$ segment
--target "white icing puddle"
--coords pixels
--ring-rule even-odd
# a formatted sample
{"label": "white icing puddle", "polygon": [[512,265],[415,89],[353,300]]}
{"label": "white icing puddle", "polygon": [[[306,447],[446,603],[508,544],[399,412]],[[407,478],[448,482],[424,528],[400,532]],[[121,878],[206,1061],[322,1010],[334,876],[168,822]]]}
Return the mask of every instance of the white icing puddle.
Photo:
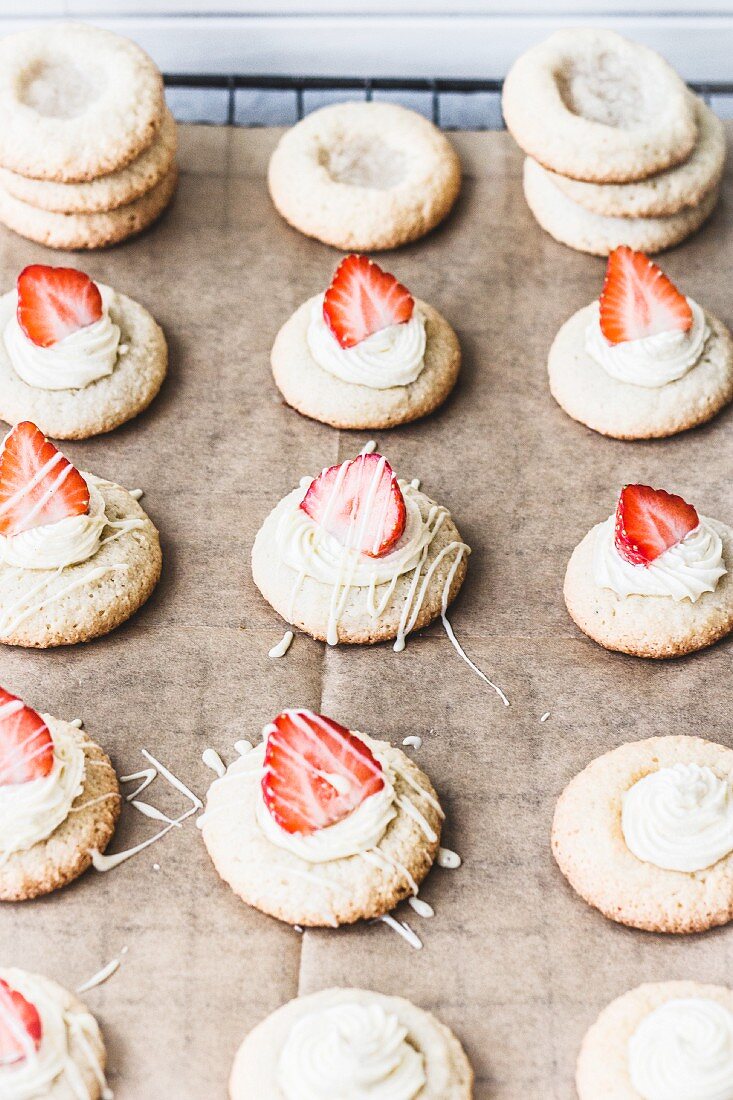
{"label": "white icing puddle", "polygon": [[294,634],[292,630],[286,631],[281,640],[272,647],[268,652],[269,658],[281,658],[287,653],[294,639]]}
{"label": "white icing puddle", "polygon": [[552,712],[546,711],[540,718],[540,723],[545,723],[550,717],[550,713]]}
{"label": "white icing puddle", "polygon": [[402,745],[407,747],[411,747],[416,749],[420,749],[422,745],[422,738],[416,735],[411,735],[403,739]]}
{"label": "white icing puddle", "polygon": [[421,950],[423,946],[421,939],[407,923],[403,921],[399,921],[388,913],[376,919],[384,923],[398,934],[414,949]]}
{"label": "white icing puddle", "polygon": [[125,945],[120,952],[120,956],[113,959],[104,966],[87,981],[77,987],[76,994],[82,994],[102,984],[111,978],[121,966],[122,958],[128,953],[128,949]]}
{"label": "white icing puddle", "polygon": [[461,866],[462,861],[460,856],[453,851],[442,847],[438,851],[436,861],[440,867],[447,869],[456,869]]}
{"label": "white icing puddle", "polygon": [[212,770],[221,779],[226,773],[226,767],[218,753],[213,748],[208,748],[203,751],[201,759],[204,765]]}

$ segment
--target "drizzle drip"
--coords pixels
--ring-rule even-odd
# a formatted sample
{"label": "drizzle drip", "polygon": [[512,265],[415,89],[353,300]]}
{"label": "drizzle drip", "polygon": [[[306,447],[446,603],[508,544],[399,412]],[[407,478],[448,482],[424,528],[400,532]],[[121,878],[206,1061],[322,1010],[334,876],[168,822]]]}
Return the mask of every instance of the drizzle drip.
{"label": "drizzle drip", "polygon": [[435,914],[433,907],[428,903],[421,899],[415,896],[408,898],[408,902],[415,912],[420,916],[424,918],[432,918]]}
{"label": "drizzle drip", "polygon": [[385,914],[377,919],[387,925],[400,935],[411,947],[417,950],[422,949],[423,945],[422,941],[410,926],[404,921],[399,921],[389,914]]}
{"label": "drizzle drip", "polygon": [[272,647],[268,652],[268,656],[271,658],[279,658],[284,657],[291,645],[294,638],[294,634],[292,630],[286,631],[281,640]]}
{"label": "drizzle drip", "polygon": [[551,711],[546,711],[540,718],[540,722],[542,723],[546,722],[549,719]]}
{"label": "drizzle drip", "polygon": [[202,754],[202,763],[216,773],[220,779],[226,774],[226,767],[218,753],[213,748],[206,748]]}
{"label": "drizzle drip", "polygon": [[402,746],[412,747],[416,749],[420,749],[422,745],[422,738],[416,735],[410,735],[403,739]]}
{"label": "drizzle drip", "polygon": [[120,951],[120,955],[109,962],[90,978],[76,989],[76,994],[82,994],[104,983],[115,974],[120,967],[122,962],[122,958],[127,954],[128,949],[125,945]]}
{"label": "drizzle drip", "polygon": [[461,859],[459,855],[453,851],[441,847],[439,849],[436,861],[440,867],[448,869],[456,869],[461,866]]}
{"label": "drizzle drip", "polygon": [[365,444],[360,453],[364,455],[370,454],[375,452],[377,448],[377,443],[373,439]]}

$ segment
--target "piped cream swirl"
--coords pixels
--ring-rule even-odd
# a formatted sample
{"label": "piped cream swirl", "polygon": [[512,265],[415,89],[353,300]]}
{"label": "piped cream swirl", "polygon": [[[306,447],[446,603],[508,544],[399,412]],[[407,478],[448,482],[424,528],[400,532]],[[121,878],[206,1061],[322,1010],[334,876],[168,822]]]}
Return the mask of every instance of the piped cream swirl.
{"label": "piped cream swirl", "polygon": [[69,516],[56,522],[38,526],[11,536],[0,536],[0,564],[30,570],[49,570],[68,567],[85,561],[95,555],[101,544],[102,534],[107,522],[104,499],[90,475],[84,475],[88,485],[90,500],[88,514]]}
{"label": "piped cream swirl", "polygon": [[644,1017],[628,1042],[628,1065],[632,1086],[643,1100],[733,1100],[733,1014],[716,1001],[701,996],[667,1001]]}
{"label": "piped cream swirl", "polygon": [[723,558],[722,540],[709,521],[701,515],[699,524],[679,543],[669,548],[647,565],[631,563],[621,556],[615,545],[615,515],[611,517],[596,530],[593,558],[594,581],[601,587],[610,589],[620,596],[638,595],[670,597],[677,602],[687,599],[694,603],[705,593],[714,591],[720,578],[727,573]]}
{"label": "piped cream swirl", "polygon": [[320,367],[344,382],[363,385],[373,389],[384,389],[407,385],[415,381],[423,370],[426,345],[426,328],[425,317],[416,305],[409,320],[403,323],[391,325],[371,335],[352,347],[344,349],[334,337],[323,316],[323,295],[313,301],[307,335],[307,342],[312,357]]}
{"label": "piped cream swirl", "polygon": [[638,859],[664,869],[691,873],[710,867],[733,851],[733,790],[728,780],[720,778],[708,767],[692,763],[679,763],[650,773],[639,780],[624,794],[622,804],[622,829],[627,847]]}
{"label": "piped cream swirl", "polygon": [[684,332],[676,329],[637,339],[614,344],[608,341],[601,330],[599,304],[594,302],[593,317],[586,330],[585,343],[587,353],[612,377],[621,382],[647,388],[659,388],[684,376],[701,359],[710,331],[702,309],[693,299],[687,298],[693,317],[691,328]]}
{"label": "piped cream swirl", "polygon": [[344,1002],[325,1009],[310,1012],[295,1023],[283,1044],[277,1067],[277,1082],[286,1100],[394,1100],[413,1100],[426,1083],[423,1054],[409,1043],[407,1029],[394,1014],[387,1012],[381,1005]]}
{"label": "piped cream swirl", "polygon": [[77,740],[45,714],[44,719],[49,726],[54,748],[52,769],[47,776],[23,783],[0,785],[0,866],[15,852],[26,850],[50,836],[67,817],[74,801],[83,789],[85,769],[85,754]]}

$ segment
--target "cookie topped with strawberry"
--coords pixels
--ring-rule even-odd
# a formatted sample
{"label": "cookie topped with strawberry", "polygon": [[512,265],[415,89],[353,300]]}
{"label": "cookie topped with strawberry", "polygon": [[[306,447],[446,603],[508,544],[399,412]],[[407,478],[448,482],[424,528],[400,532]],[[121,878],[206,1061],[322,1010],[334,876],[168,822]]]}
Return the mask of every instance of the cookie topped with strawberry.
{"label": "cookie topped with strawberry", "polygon": [[143,410],[159,390],[167,368],[167,348],[161,329],[142,306],[110,287],[92,280],[87,274],[74,268],[32,264],[19,273],[15,289],[0,297],[0,417],[12,424],[31,419],[47,434],[57,438],[84,438],[112,429]]}
{"label": "cookie topped with strawberry", "polygon": [[286,401],[303,414],[338,427],[374,429],[407,422],[435,410],[446,398],[456,381],[460,364],[460,347],[451,326],[431,307],[415,298],[407,287],[365,255],[351,254],[341,261],[327,290],[307,300],[282,328],[275,341],[271,358],[274,378]]}
{"label": "cookie topped with strawberry", "polygon": [[631,439],[667,436],[705,422],[733,398],[733,340],[726,326],[684,293],[658,265],[641,253],[622,245],[609,254],[604,282],[598,300],[575,313],[561,329],[551,348],[548,366],[551,392],[570,416],[605,435]]}
{"label": "cookie topped with strawberry", "polygon": [[442,614],[456,595],[465,575],[469,549],[461,539],[448,511],[424,495],[414,482],[400,480],[384,455],[364,452],[305,480],[274,509],[256,537],[252,553],[253,577],[264,597],[290,623],[331,644],[395,640],[395,649],[403,649],[406,636]]}
{"label": "cookie topped with strawberry", "polygon": [[613,516],[593,528],[572,554],[565,578],[565,599],[572,618],[589,635],[607,648],[650,657],[675,656],[710,645],[733,630],[733,531],[724,524],[701,515],[694,506],[679,495],[643,484],[628,484],[621,489]]}
{"label": "cookie topped with strawberry", "polygon": [[27,702],[0,686],[0,900],[25,901],[68,884],[90,866],[92,849],[104,850],[113,834],[120,810],[119,785],[108,756],[75,724],[35,711]]}
{"label": "cookie topped with strawberry", "polygon": [[31,421],[23,421],[12,428],[0,445],[0,642],[44,648],[99,636],[128,618],[149,595],[160,574],[160,550],[157,531],[131,494],[117,485],[81,471]]}
{"label": "cookie topped with strawberry", "polygon": [[106,1053],[103,1039],[97,1022],[77,997],[46,977],[17,968],[0,968],[0,1095],[11,1100],[32,1100],[43,1097],[83,1097],[87,1100],[99,1100],[110,1095],[105,1078]]}
{"label": "cookie topped with strawberry", "polygon": [[262,742],[230,765],[224,779],[215,781],[209,790],[205,812],[199,822],[207,848],[221,877],[250,905],[290,923],[302,925],[333,925],[382,916],[417,890],[437,854],[443,814],[429,779],[402,751],[303,707],[280,712],[264,729]]}

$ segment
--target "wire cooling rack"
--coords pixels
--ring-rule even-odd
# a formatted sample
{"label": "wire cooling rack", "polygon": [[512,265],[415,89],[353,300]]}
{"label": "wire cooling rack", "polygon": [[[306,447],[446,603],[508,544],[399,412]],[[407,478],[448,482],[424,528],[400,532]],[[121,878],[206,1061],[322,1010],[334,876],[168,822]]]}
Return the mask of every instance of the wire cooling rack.
{"label": "wire cooling rack", "polygon": [[[420,112],[444,129],[497,130],[504,128],[500,104],[501,80],[328,77],[295,78],[283,76],[243,75],[172,74],[165,76],[168,102],[175,116],[181,121],[240,126],[291,125],[319,106],[345,99],[381,100],[400,103]],[[733,82],[694,84],[693,89],[724,117],[733,117]]]}

